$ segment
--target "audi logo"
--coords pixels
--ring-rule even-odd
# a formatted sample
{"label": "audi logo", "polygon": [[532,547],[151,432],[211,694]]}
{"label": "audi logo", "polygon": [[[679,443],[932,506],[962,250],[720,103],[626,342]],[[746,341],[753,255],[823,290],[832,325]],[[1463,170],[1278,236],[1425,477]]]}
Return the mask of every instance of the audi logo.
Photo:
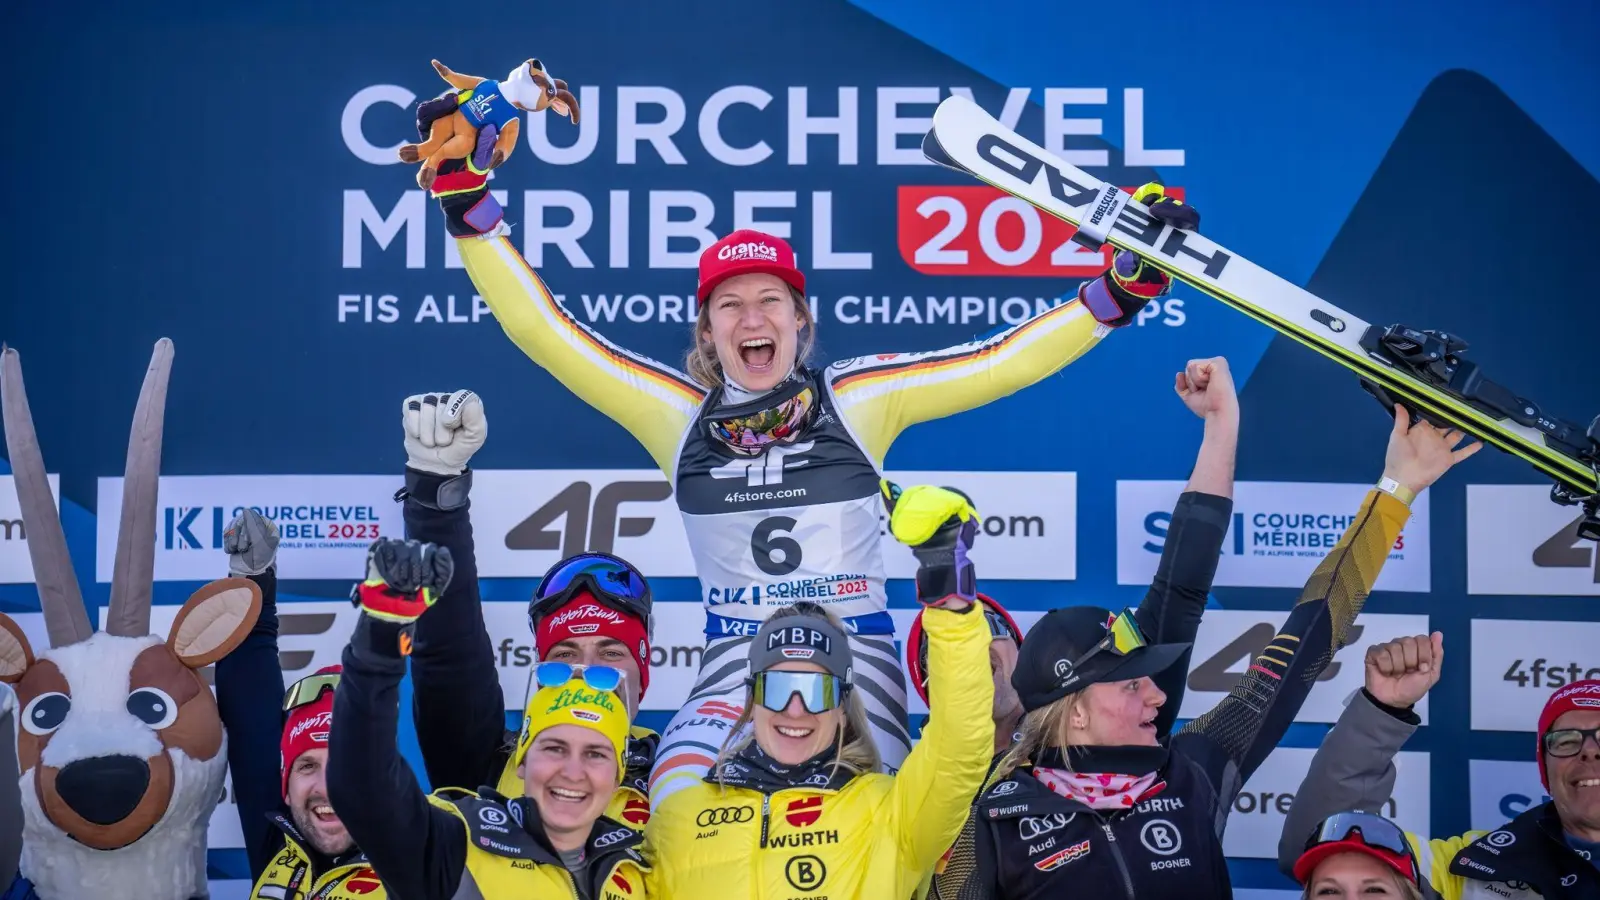
{"label": "audi logo", "polygon": [[627,839],[635,833],[628,829],[619,829],[602,835],[594,841],[594,847],[599,848],[608,847]]}
{"label": "audi logo", "polygon": [[754,818],[754,809],[750,807],[722,807],[702,810],[697,817],[696,822],[701,827],[749,822]]}

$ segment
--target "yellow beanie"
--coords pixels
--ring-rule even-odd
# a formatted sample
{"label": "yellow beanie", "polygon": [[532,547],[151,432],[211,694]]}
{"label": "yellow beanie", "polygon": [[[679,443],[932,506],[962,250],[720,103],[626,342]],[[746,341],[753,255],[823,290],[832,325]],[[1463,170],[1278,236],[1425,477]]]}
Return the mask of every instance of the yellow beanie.
{"label": "yellow beanie", "polygon": [[626,743],[630,729],[626,706],[618,695],[609,691],[597,691],[587,686],[580,677],[575,677],[565,685],[541,688],[531,697],[525,710],[523,725],[516,747],[515,760],[520,763],[537,735],[548,728],[559,725],[575,725],[593,730],[606,738],[613,746],[617,762],[617,780],[621,782],[626,762]]}

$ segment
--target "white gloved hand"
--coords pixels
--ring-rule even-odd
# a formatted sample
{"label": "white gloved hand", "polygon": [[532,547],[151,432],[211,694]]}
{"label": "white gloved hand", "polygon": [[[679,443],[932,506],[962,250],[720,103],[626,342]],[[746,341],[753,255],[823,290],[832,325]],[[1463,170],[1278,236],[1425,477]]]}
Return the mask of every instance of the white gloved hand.
{"label": "white gloved hand", "polygon": [[459,475],[465,470],[472,456],[485,442],[487,431],[486,415],[480,398],[471,390],[459,390],[452,393],[430,393],[410,396],[404,401],[402,414],[409,468],[449,476]]}

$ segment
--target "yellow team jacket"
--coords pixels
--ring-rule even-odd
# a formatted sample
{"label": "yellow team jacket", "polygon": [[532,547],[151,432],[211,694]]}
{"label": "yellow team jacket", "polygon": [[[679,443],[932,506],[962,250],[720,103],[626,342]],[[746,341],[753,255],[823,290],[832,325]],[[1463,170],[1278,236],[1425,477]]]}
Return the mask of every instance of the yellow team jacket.
{"label": "yellow team jacket", "polygon": [[[453,897],[463,900],[515,900],[522,897],[531,900],[582,900],[589,892],[580,893],[569,870],[548,859],[549,853],[536,845],[526,833],[511,823],[505,806],[467,791],[447,789],[443,796],[437,793],[427,797],[430,803],[455,815],[465,825],[467,846],[466,870]],[[646,896],[645,869],[636,849],[615,854],[592,900],[644,900]],[[484,808],[490,808],[492,815],[482,815]]]}
{"label": "yellow team jacket", "polygon": [[923,617],[930,648],[930,701],[938,710],[898,773],[857,775],[836,792],[811,788],[785,789],[764,797],[759,791],[701,782],[669,797],[658,808],[646,829],[644,855],[650,866],[649,895],[656,900],[681,900],[826,898],[830,900],[899,900],[910,897],[921,879],[956,838],[987,770],[993,745],[993,683],[988,664],[989,633],[982,615],[934,608]]}
{"label": "yellow team jacket", "polygon": [[[603,815],[638,831],[643,831],[650,817],[650,809],[647,791],[647,780],[637,785],[625,783],[617,789]],[[517,772],[517,764],[509,756],[499,779],[495,790],[503,796],[512,797],[523,795],[523,783]],[[630,738],[644,738],[654,735],[653,731],[634,725],[630,730]]]}

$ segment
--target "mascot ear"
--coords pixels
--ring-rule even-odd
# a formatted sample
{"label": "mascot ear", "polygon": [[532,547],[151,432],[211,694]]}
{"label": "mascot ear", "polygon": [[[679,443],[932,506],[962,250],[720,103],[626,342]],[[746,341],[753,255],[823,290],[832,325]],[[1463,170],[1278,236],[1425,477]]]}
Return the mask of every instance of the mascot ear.
{"label": "mascot ear", "polygon": [[7,615],[0,613],[0,682],[15,684],[35,662],[29,641],[19,625]]}
{"label": "mascot ear", "polygon": [[191,669],[200,669],[213,663],[225,656],[240,644],[253,628],[261,611],[262,598],[259,586],[246,578],[229,578],[208,583],[189,598],[172,624],[167,644],[184,664]]}

